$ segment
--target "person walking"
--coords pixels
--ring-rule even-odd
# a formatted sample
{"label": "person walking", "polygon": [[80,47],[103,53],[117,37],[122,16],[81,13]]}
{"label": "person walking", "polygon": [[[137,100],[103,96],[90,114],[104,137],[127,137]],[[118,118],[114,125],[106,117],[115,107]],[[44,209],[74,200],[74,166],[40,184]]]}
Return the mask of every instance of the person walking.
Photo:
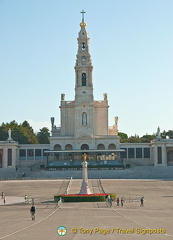
{"label": "person walking", "polygon": [[112,201],[113,201],[111,197],[109,195],[109,206],[112,207]]}
{"label": "person walking", "polygon": [[33,203],[30,209],[31,216],[32,220],[35,220],[35,215],[36,209]]}
{"label": "person walking", "polygon": [[2,192],[1,197],[2,195],[2,200],[4,197],[4,192]]}
{"label": "person walking", "polygon": [[118,197],[116,201],[117,202],[117,206],[119,206],[120,199]]}
{"label": "person walking", "polygon": [[142,196],[140,201],[141,203],[140,207],[141,205],[143,208],[144,201],[144,197]]}
{"label": "person walking", "polygon": [[26,203],[28,199],[27,195],[25,195],[24,200],[25,198],[25,203]]}
{"label": "person walking", "polygon": [[108,201],[108,195],[105,196],[106,202]]}
{"label": "person walking", "polygon": [[122,199],[121,197],[121,205],[123,208],[124,201],[123,197]]}
{"label": "person walking", "polygon": [[107,198],[108,202],[108,204],[111,208],[111,202],[110,204],[111,200],[110,196],[109,194]]}
{"label": "person walking", "polygon": [[4,195],[4,205],[6,202],[6,197]]}

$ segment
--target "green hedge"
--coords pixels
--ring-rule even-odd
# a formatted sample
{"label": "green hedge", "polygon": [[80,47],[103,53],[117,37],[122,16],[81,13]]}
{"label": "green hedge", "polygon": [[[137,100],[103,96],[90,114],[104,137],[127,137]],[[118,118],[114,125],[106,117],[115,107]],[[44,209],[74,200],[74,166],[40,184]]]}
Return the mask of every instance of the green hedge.
{"label": "green hedge", "polygon": [[111,199],[114,201],[116,201],[116,194],[110,193],[112,194],[107,194],[110,195]]}
{"label": "green hedge", "polygon": [[[79,195],[72,196],[66,195],[67,196],[61,195],[55,195],[54,198],[54,200],[58,202],[60,198],[61,197],[64,203],[65,202],[102,202],[106,201],[106,200],[105,196],[90,195],[86,196],[85,194],[85,196]],[[116,194],[109,194],[112,200],[115,201],[116,199]]]}

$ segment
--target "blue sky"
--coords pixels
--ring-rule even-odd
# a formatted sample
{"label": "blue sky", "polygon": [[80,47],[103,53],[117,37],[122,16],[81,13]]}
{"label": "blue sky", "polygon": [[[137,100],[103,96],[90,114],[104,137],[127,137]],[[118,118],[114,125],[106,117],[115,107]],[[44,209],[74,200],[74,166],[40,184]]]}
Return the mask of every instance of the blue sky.
{"label": "blue sky", "polygon": [[132,135],[138,135],[151,134],[156,131],[158,126],[163,130],[173,129],[173,13],[173,0],[133,0],[81,1],[75,0],[71,1],[47,0],[0,0],[0,84],[1,88],[0,101],[1,112],[0,117],[0,123],[15,120],[20,123],[27,119],[36,131],[45,126],[50,127],[50,118],[54,115],[56,126],[60,125],[60,117],[59,106],[61,93],[66,93],[66,100],[74,100],[75,74],[74,68],[77,51],[77,39],[80,28],[81,16],[80,12],[83,8],[86,12],[85,19],[90,39],[90,51],[94,68],[93,73],[94,94],[95,100],[103,100],[103,93],[108,93],[109,109],[109,125],[114,124],[114,116],[119,116],[119,131]]}

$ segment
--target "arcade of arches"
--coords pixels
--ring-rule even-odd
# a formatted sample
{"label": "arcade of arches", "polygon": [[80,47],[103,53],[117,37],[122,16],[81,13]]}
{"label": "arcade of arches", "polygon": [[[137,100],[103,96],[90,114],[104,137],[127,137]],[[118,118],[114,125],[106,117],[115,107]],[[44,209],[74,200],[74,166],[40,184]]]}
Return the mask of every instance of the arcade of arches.
{"label": "arcade of arches", "polygon": [[[88,144],[82,144],[80,148],[82,150],[89,150],[89,148]],[[105,150],[105,145],[103,144],[98,144],[97,146],[97,150]],[[109,144],[108,146],[108,150],[114,150],[116,149],[116,145],[112,143],[113,144]],[[55,150],[59,151],[62,150],[62,148],[60,144],[56,144],[54,147],[54,151]],[[73,148],[71,144],[67,144],[65,147],[65,150],[73,150]]]}

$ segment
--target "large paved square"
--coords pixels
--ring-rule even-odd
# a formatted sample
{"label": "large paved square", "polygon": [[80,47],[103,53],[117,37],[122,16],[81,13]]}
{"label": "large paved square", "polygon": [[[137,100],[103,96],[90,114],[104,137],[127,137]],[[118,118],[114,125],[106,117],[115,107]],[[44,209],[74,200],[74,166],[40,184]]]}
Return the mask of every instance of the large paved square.
{"label": "large paved square", "polygon": [[[173,239],[173,181],[147,180],[102,180],[102,184],[105,191],[109,193],[114,192],[119,197],[132,197],[144,195],[144,207],[140,207],[140,202],[125,202],[123,207],[117,207],[114,202],[113,208],[108,208],[105,203],[64,203],[57,209],[55,203],[51,202],[53,195],[57,193],[62,185],[63,180],[40,180],[36,181],[0,181],[0,190],[5,192],[6,196],[6,205],[0,198],[0,240],[4,239],[11,240],[32,240],[30,239],[53,240],[62,239],[69,240],[73,239],[77,240],[90,239],[140,239]],[[16,198],[23,203],[25,193],[30,198],[34,198],[36,203],[36,220],[32,222],[29,210],[31,204],[24,203],[7,205]],[[65,226],[68,232],[63,236],[59,236],[56,231],[59,226]],[[164,233],[143,234],[147,229]],[[73,180],[72,187],[80,186],[79,180]],[[127,231],[126,234],[122,232]]]}

